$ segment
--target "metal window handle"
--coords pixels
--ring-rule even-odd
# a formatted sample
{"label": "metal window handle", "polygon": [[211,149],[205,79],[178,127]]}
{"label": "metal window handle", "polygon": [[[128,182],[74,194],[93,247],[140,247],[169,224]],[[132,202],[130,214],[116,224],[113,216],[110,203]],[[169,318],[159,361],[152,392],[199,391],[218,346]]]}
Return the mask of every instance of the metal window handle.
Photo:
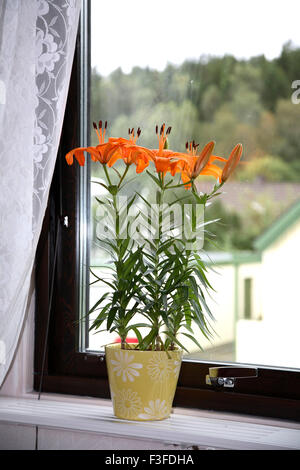
{"label": "metal window handle", "polygon": [[212,386],[233,388],[235,384],[237,379],[254,378],[258,377],[258,368],[239,367],[227,366],[225,367],[215,367],[209,368],[209,373],[206,377],[206,384]]}

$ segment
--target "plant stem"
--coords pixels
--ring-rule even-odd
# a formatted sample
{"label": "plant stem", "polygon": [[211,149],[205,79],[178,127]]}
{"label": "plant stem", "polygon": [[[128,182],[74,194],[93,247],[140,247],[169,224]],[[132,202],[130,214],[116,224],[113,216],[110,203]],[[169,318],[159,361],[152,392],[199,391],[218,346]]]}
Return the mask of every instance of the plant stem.
{"label": "plant stem", "polygon": [[118,182],[118,187],[120,190],[120,187],[129,169],[129,165],[126,165],[125,171],[124,172],[120,179],[119,184]]}
{"label": "plant stem", "polygon": [[103,167],[106,177],[108,185],[111,185],[112,184],[110,179],[109,174],[105,163],[103,166]]}
{"label": "plant stem", "polygon": [[167,189],[172,189],[176,188],[185,187],[193,182],[192,181],[191,179],[189,182],[188,180],[188,182],[175,185],[171,186],[168,186]]}
{"label": "plant stem", "polygon": [[162,238],[162,208],[165,188],[164,184],[165,180],[164,178],[164,174],[159,174],[159,177],[161,185],[158,194],[157,192],[158,214],[158,230],[156,234],[155,245],[155,269],[154,267],[155,287],[154,300],[155,310],[154,327],[157,332],[155,338],[155,344],[152,345],[155,350],[160,350],[163,343],[159,335],[159,328],[160,306],[159,298],[160,294],[160,287],[158,284],[158,272],[160,260],[160,256],[158,254]]}
{"label": "plant stem", "polygon": [[[118,194],[120,187],[121,183],[125,177],[128,170],[128,165],[123,174],[120,178],[120,180],[117,186],[117,190],[116,194],[112,194],[112,199],[115,217],[115,229],[116,251],[116,258],[115,265],[117,280],[117,288],[120,293],[121,289],[119,271],[119,267],[122,262],[122,258],[120,248],[120,218],[118,206]],[[124,333],[124,325],[122,325],[122,319],[124,311],[123,300],[121,295],[119,302],[119,317],[120,325],[118,331],[118,333],[121,339],[121,349],[126,349],[126,333]],[[112,184],[106,165],[104,165],[104,171],[109,185],[112,186]]]}

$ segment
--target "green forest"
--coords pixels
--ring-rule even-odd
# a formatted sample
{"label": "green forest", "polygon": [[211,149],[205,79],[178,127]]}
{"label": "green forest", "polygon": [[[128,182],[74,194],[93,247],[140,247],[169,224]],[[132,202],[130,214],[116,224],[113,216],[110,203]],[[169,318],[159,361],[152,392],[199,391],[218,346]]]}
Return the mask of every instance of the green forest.
{"label": "green forest", "polygon": [[[139,144],[157,148],[155,125],[163,122],[172,127],[169,143],[170,148],[184,152],[186,140],[194,140],[202,146],[210,140],[216,141],[215,154],[227,157],[235,144],[241,142],[245,148],[242,161],[232,181],[251,183],[259,180],[268,183],[300,183],[300,105],[292,104],[292,82],[300,79],[300,50],[289,42],[284,45],[278,58],[269,61],[263,55],[240,61],[229,54],[222,57],[201,56],[199,60],[188,60],[179,66],[169,64],[162,72],[147,68],[134,67],[128,75],[117,69],[107,77],[102,77],[97,70],[92,69],[91,86],[91,121],[107,120],[109,136],[126,137],[128,128],[141,126],[142,131]],[[228,208],[219,200],[207,211],[209,217],[219,217],[222,223],[214,227],[221,249],[251,249],[254,238],[280,213],[281,205],[271,199],[262,198],[263,210],[260,218],[258,213],[252,214],[249,208],[242,213]]]}

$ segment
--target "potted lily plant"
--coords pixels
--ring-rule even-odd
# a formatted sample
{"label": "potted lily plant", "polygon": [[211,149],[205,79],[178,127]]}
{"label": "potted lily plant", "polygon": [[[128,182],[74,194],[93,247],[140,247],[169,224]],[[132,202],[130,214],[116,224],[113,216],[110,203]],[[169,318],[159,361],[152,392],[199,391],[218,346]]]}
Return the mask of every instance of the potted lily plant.
{"label": "potted lily plant", "polygon": [[[170,415],[181,365],[182,353],[186,350],[185,337],[201,348],[199,337],[211,338],[213,334],[212,323],[214,319],[206,301],[207,292],[212,288],[207,277],[207,268],[201,256],[205,226],[203,215],[206,204],[220,193],[220,189],[238,164],[242,154],[242,144],[236,144],[228,159],[213,154],[214,141],[207,143],[200,152],[196,142],[186,142],[186,152],[177,152],[168,148],[168,139],[172,127],[156,126],[158,149],[150,149],[136,144],[142,130],[129,129],[129,138],[110,138],[105,142],[107,122],[93,123],[99,142],[97,146],[73,149],[66,156],[67,163],[72,164],[75,156],[80,166],[85,164],[85,152],[102,165],[105,179],[101,184],[106,194],[97,200],[105,216],[102,220],[103,236],[98,237],[99,242],[110,255],[110,277],[100,276],[92,271],[93,281],[106,287],[106,291],[91,308],[89,314],[93,316],[91,330],[98,331],[104,329],[119,336],[121,342],[106,345],[105,351],[111,394],[115,415],[120,418],[132,420],[158,420],[166,418]],[[124,197],[124,189],[128,182],[128,173],[131,166],[135,167],[137,176],[145,171],[152,185],[153,200],[137,191],[128,198]],[[217,181],[210,193],[200,193],[195,182],[200,175],[212,175]],[[132,343],[127,340],[133,333],[138,342]],[[123,167],[117,169],[115,165],[118,160],[123,161]],[[185,195],[179,196],[179,188],[186,188]],[[185,201],[187,197],[189,202],[187,211]],[[216,165],[218,160],[224,167]]]}

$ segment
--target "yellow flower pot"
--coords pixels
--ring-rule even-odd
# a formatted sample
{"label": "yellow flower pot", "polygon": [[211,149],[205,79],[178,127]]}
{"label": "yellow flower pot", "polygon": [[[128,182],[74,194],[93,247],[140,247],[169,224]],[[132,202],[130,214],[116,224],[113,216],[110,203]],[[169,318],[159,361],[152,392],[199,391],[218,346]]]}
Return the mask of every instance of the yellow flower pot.
{"label": "yellow flower pot", "polygon": [[165,352],[161,351],[141,351],[130,349],[126,350],[122,350],[119,344],[107,345],[105,349],[111,396],[115,415],[119,418],[130,420],[146,421],[149,420],[161,420],[169,417],[171,412],[174,397],[181,365],[182,355],[182,351],[178,350]]}

